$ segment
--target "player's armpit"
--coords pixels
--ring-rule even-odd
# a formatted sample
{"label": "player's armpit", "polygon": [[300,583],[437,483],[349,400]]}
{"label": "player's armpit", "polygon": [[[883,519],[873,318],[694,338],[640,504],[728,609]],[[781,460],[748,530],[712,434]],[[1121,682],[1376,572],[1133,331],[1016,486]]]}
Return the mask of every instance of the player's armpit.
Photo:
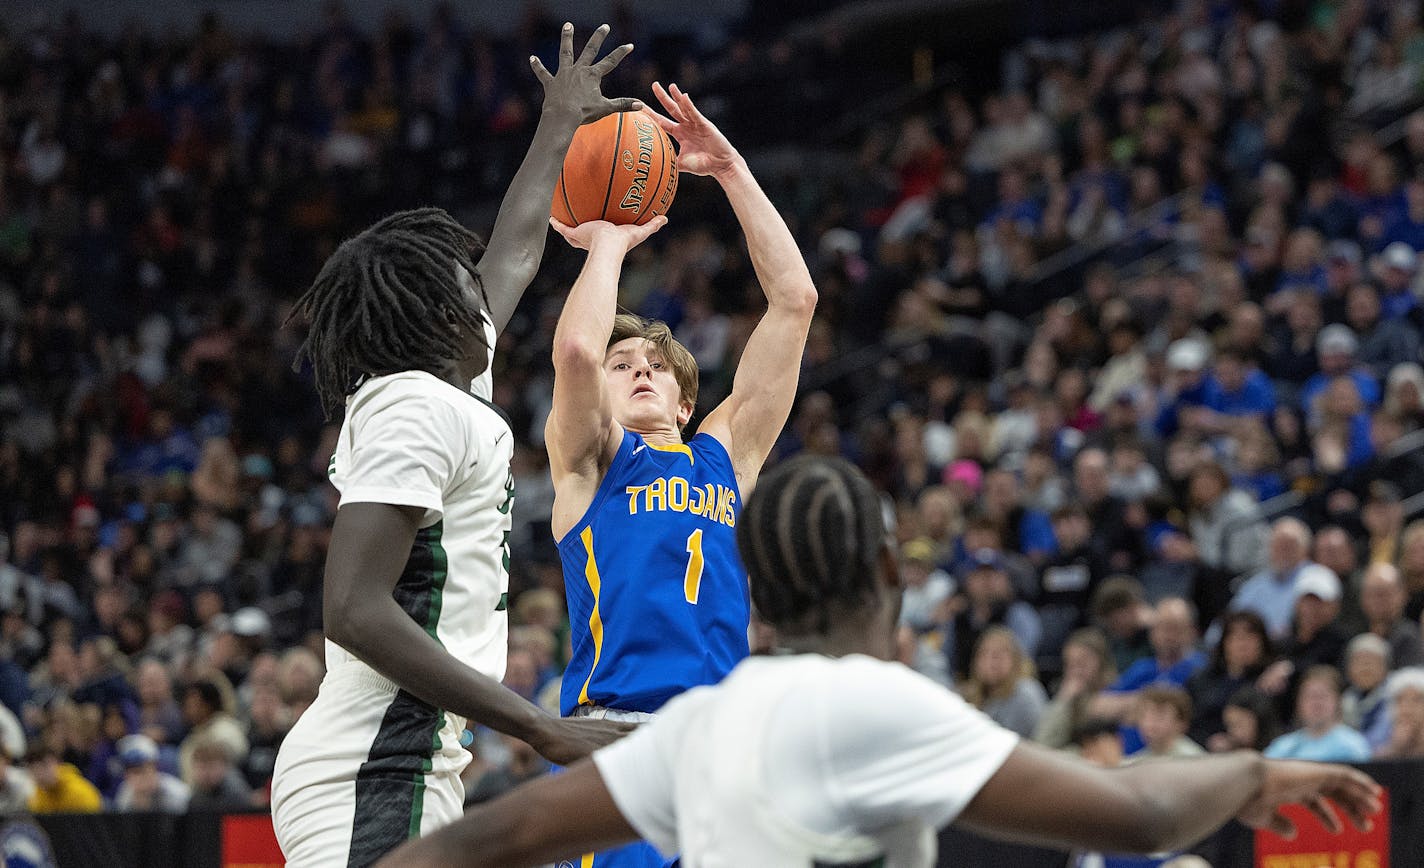
{"label": "player's armpit", "polygon": [[593,762],[585,760],[571,767],[566,773],[540,778],[466,814],[459,822],[418,840],[407,843],[378,863],[378,868],[496,868],[544,865],[562,859],[576,859],[584,853],[602,850],[633,841],[638,836],[619,811]]}

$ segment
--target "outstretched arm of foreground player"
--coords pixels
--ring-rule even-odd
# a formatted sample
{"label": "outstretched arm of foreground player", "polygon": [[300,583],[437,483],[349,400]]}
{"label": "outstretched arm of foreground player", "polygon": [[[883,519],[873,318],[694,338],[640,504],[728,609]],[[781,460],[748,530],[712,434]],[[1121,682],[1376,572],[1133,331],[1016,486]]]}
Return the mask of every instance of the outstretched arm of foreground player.
{"label": "outstretched arm of foreground player", "polygon": [[587,507],[602,474],[617,449],[623,431],[614,421],[603,366],[616,314],[618,286],[625,254],[667,224],[667,217],[659,216],[641,226],[628,225],[616,226],[605,221],[588,221],[571,228],[551,218],[550,223],[572,246],[588,251],[588,256],[569,293],[557,323],[553,343],[555,375],[552,406],[546,425],[546,442],[556,491],[562,494],[577,488],[583,497],[555,498],[554,535],[561,536]]}
{"label": "outstretched arm of foreground player", "polygon": [[576,858],[579,854],[603,850],[638,839],[638,835],[619,811],[594,763],[585,759],[562,775],[540,778],[470,812],[457,823],[406,844],[377,864],[378,868],[425,866],[429,868],[502,868],[545,865],[563,858]]}
{"label": "outstretched arm of foreground player", "polygon": [[1332,801],[1361,830],[1370,826],[1369,816],[1380,811],[1379,786],[1359,771],[1340,765],[1266,760],[1252,751],[1189,759],[1148,762],[1110,771],[1038,746],[1022,742],[964,810],[956,823],[994,837],[1027,843],[1069,845],[1085,849],[1141,853],[1158,852],[1188,846],[1202,839],[1234,817],[1253,827],[1267,827],[1289,836],[1294,830],[1278,809],[1288,803],[1303,803],[1333,831],[1339,831],[1342,823],[1328,804]]}
{"label": "outstretched arm of foreground player", "polygon": [[802,356],[818,295],[797,244],[781,216],[752,175],[741,155],[674,83],[669,91],[654,83],[655,94],[670,117],[654,114],[660,124],[679,143],[679,171],[715,177],[723,188],[745,234],[753,266],[767,299],[768,309],[749,338],[736,369],[731,395],[704,420],[699,430],[713,435],[729,449],[744,499],[750,495],[756,478],[788,418],[796,393]]}
{"label": "outstretched arm of foreground player", "polygon": [[551,717],[489,677],[456,659],[398,605],[392,593],[405,567],[424,510],[418,507],[361,502],[342,505],[337,511],[324,577],[323,616],[326,636],[420,700],[526,741],[547,759],[561,764],[573,761],[620,737],[629,728],[601,721],[567,720]]}
{"label": "outstretched arm of foreground player", "polygon": [[557,73],[551,75],[535,56],[529,60],[544,89],[543,107],[533,140],[503,199],[485,251],[476,267],[487,295],[495,328],[502,332],[539,267],[545,245],[550,204],[567,149],[578,126],[616,112],[635,110],[642,102],[629,98],[607,99],[600,94],[602,78],[614,69],[631,50],[632,45],[620,45],[599,61],[594,62],[609,30],[606,24],[595,30],[577,60],[574,56],[572,24],[563,25]]}
{"label": "outstretched arm of foreground player", "polygon": [[[1304,803],[1336,832],[1342,825],[1327,800],[1337,805],[1358,828],[1368,828],[1371,815],[1380,811],[1379,787],[1357,770],[1330,764],[1270,761],[1249,753],[1148,763],[1107,771],[1029,744],[1020,744],[955,822],[997,838],[1081,848],[1143,853],[1158,852],[1192,844],[1234,816],[1253,827],[1268,826],[1286,835],[1293,832],[1277,809],[1287,803]],[[456,824],[402,847],[378,865],[435,868],[515,868],[539,865],[633,840],[638,835],[619,810],[594,762],[585,760],[560,777],[539,779],[467,814]]]}

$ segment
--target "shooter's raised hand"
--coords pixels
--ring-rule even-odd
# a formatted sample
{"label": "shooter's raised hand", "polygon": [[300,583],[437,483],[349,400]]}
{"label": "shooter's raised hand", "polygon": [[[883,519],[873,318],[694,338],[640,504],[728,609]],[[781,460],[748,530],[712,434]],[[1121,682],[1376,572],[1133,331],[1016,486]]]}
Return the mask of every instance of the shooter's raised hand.
{"label": "shooter's raised hand", "polygon": [[655,95],[667,113],[667,117],[651,109],[647,110],[665,131],[678,142],[678,169],[689,174],[719,176],[733,169],[740,159],[740,155],[718,128],[699,111],[689,97],[674,83],[667,89],[655,81],[653,88]]}

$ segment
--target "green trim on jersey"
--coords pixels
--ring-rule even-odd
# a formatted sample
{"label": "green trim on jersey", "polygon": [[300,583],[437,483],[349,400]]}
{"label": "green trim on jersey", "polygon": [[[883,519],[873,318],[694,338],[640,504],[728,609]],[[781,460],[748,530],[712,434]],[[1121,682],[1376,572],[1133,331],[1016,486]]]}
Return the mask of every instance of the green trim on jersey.
{"label": "green trim on jersey", "polygon": [[448,557],[443,545],[443,520],[418,531],[411,547],[411,553],[393,592],[396,603],[430,636],[438,641],[437,629],[443,605],[443,589],[448,577]]}

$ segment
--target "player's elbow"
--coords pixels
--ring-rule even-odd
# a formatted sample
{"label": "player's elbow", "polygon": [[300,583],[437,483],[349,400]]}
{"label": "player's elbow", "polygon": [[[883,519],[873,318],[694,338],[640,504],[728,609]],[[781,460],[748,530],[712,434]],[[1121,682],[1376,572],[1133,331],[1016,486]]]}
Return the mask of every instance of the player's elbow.
{"label": "player's elbow", "polygon": [[783,295],[781,302],[788,310],[808,318],[813,315],[818,302],[818,293],[813,283],[807,281],[796,285]]}
{"label": "player's elbow", "polygon": [[361,624],[366,619],[360,594],[345,594],[328,590],[323,597],[323,621],[324,633],[329,640],[357,656],[362,656],[364,637],[372,635],[371,631],[362,628]]}
{"label": "player's elbow", "polygon": [[556,370],[562,372],[586,372],[599,370],[603,359],[603,348],[583,336],[575,335],[557,335],[554,342],[553,353],[553,360]]}

